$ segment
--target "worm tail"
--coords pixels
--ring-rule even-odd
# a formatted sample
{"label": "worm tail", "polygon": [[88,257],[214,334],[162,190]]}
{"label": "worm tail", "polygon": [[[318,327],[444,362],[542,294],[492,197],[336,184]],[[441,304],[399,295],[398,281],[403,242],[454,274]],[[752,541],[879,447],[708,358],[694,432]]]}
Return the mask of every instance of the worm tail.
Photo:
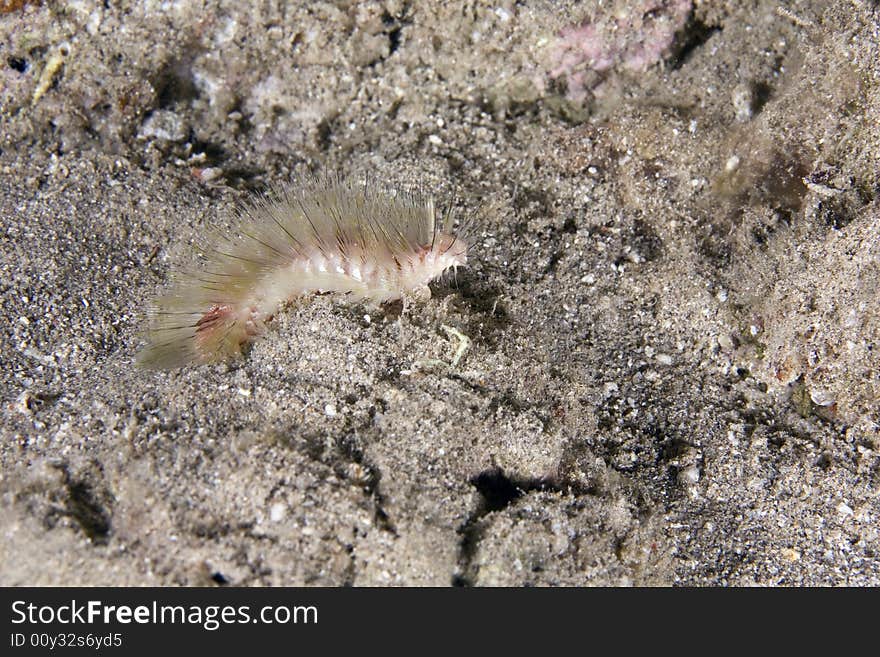
{"label": "worm tail", "polygon": [[176,298],[167,298],[159,301],[158,307],[151,312],[150,328],[147,334],[148,344],[138,353],[137,362],[141,367],[157,369],[175,368],[191,362],[202,364],[226,360],[241,354],[244,347],[262,332],[262,324],[252,319],[252,314],[229,304],[216,304],[204,310],[194,311],[180,308]]}

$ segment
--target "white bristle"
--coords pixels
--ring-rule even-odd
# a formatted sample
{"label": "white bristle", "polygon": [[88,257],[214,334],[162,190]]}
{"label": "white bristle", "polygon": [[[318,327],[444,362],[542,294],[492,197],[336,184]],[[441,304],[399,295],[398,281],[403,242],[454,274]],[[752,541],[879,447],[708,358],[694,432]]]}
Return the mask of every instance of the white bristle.
{"label": "white bristle", "polygon": [[201,271],[178,272],[171,291],[158,299],[149,313],[148,344],[137,356],[142,366],[162,368],[224,360],[240,354],[245,346],[265,331],[265,325],[287,300],[319,292],[339,294],[354,302],[365,301],[374,304],[397,300],[408,294],[425,292],[428,283],[448,269],[466,264],[467,244],[453,232],[449,213],[438,223],[433,198],[420,193],[398,192],[368,184],[357,185],[332,180],[285,188],[241,210],[234,231],[204,251]]}

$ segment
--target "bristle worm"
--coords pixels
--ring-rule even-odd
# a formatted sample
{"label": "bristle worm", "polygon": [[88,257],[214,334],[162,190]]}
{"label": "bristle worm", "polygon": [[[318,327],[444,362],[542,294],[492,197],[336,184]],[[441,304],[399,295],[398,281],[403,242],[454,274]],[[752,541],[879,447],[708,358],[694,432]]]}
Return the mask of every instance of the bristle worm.
{"label": "bristle worm", "polygon": [[240,210],[235,229],[203,252],[201,271],[178,270],[171,291],[157,299],[148,314],[147,344],[137,356],[141,366],[165,368],[224,360],[240,354],[244,347],[264,332],[264,326],[287,300],[314,293],[335,293],[353,302],[365,301],[375,305],[412,296],[429,297],[428,282],[467,263],[467,242],[453,230],[451,213],[447,211],[437,223],[434,199],[422,192],[397,192],[367,183],[360,185],[331,180],[284,188]]}

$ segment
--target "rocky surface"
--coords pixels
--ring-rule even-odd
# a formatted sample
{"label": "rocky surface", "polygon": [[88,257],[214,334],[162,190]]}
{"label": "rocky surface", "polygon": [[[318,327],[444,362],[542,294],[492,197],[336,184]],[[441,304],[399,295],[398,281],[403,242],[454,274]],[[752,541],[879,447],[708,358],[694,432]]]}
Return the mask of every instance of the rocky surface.
{"label": "rocky surface", "polygon": [[[0,227],[2,428],[0,432],[0,584],[454,585],[879,584],[880,329],[878,278],[880,266],[880,10],[876,2],[616,0],[609,2],[265,2],[248,9],[232,1],[107,3],[45,1],[0,3]],[[147,304],[206,234],[225,225],[239,202],[309,171],[421,185],[474,224],[469,269],[434,285],[430,302],[375,311],[322,297],[293,305],[244,359],[227,365],[152,372],[133,367]],[[448,366],[460,340],[442,327],[453,327],[471,340],[461,362]]]}

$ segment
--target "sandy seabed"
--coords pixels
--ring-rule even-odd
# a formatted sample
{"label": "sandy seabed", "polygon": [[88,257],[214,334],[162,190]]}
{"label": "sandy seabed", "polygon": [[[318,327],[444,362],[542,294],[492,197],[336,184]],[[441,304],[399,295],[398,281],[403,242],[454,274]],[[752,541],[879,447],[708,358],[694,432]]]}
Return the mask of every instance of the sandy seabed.
{"label": "sandy seabed", "polygon": [[[415,2],[186,2],[46,2],[0,3],[0,265],[2,418],[0,422],[0,585],[126,585],[880,585],[880,404],[880,6],[870,0],[803,1]],[[210,230],[222,230],[241,203],[284,181],[327,172],[425,189],[473,223],[468,269],[434,284],[430,301],[375,310],[324,296],[290,305],[244,358],[227,364],[148,372],[134,367],[146,306]],[[452,367],[459,338],[444,325],[468,337],[469,347]]]}

